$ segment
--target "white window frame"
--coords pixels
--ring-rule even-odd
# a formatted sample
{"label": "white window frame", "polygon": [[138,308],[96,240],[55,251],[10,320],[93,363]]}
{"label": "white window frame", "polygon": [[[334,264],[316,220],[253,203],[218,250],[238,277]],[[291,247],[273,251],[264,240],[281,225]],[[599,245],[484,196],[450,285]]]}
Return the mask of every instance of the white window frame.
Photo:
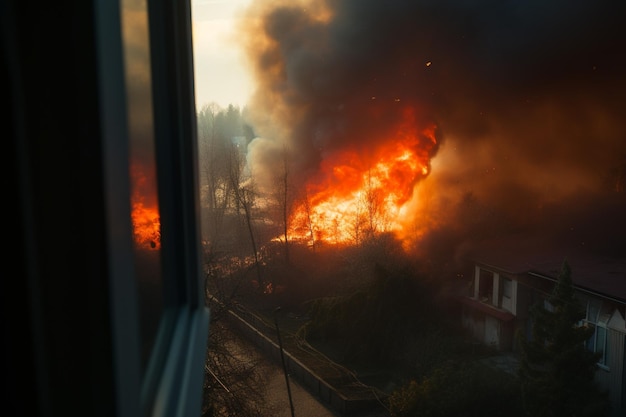
{"label": "white window frame", "polygon": [[[517,285],[517,281],[513,279],[503,277],[501,278],[502,282],[502,292],[500,306],[501,308],[510,312],[516,316],[516,307]],[[508,297],[505,293],[505,289],[507,289],[506,283],[511,283],[508,286],[509,292]]]}
{"label": "white window frame", "polygon": [[[609,349],[608,336],[609,330],[608,323],[610,319],[610,315],[602,312],[602,301],[594,299],[586,301],[586,317],[583,321],[584,325],[593,327],[594,331],[593,335],[585,342],[585,347],[592,352],[602,354],[597,363],[600,368],[607,370],[610,370],[607,365]],[[602,341],[599,341],[599,332],[603,332],[604,336]]]}

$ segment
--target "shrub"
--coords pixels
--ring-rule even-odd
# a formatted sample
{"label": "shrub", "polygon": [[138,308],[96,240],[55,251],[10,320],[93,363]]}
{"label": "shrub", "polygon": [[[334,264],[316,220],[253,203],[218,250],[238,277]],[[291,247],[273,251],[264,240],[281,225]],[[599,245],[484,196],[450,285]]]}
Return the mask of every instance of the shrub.
{"label": "shrub", "polygon": [[499,417],[505,415],[509,417],[522,416],[521,406],[518,383],[514,377],[503,372],[489,368],[477,362],[469,363],[447,362],[436,368],[429,376],[422,379],[419,383],[413,380],[391,394],[388,400],[388,404],[392,417]]}

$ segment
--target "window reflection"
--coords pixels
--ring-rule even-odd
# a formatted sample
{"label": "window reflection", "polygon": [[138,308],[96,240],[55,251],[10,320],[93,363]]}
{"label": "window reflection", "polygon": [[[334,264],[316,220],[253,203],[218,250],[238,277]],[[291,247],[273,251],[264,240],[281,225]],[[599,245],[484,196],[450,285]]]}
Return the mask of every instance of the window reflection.
{"label": "window reflection", "polygon": [[160,221],[157,186],[151,86],[150,57],[147,8],[145,0],[121,0],[123,40],[124,46],[130,144],[131,211],[137,283],[139,292],[142,372],[144,374],[155,339],[163,307],[162,295]]}

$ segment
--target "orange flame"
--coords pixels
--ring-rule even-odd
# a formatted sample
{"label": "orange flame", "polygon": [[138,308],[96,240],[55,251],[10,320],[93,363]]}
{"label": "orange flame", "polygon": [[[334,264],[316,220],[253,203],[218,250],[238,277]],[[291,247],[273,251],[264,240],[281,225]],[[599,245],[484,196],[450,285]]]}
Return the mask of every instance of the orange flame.
{"label": "orange flame", "polygon": [[145,191],[150,188],[149,185],[153,185],[148,181],[146,176],[138,165],[134,164],[131,168],[132,183],[133,189],[131,200],[131,217],[133,229],[133,235],[136,247],[144,249],[159,249],[161,244],[160,237],[160,215],[157,203],[151,205],[146,203],[148,196],[153,197],[148,200],[156,201],[156,191]]}
{"label": "orange flame", "polygon": [[160,219],[158,209],[145,207],[143,203],[137,201],[132,203],[132,220],[135,243],[138,247],[149,249],[158,249],[160,246]]}
{"label": "orange flame", "polygon": [[413,110],[408,108],[404,115],[404,121],[394,134],[391,140],[386,140],[376,149],[367,153],[356,150],[346,150],[338,151],[327,157],[321,165],[320,175],[306,186],[307,199],[293,213],[289,235],[292,239],[306,241],[312,244],[319,241],[330,243],[359,243],[361,239],[376,233],[389,232],[402,232],[403,226],[402,219],[405,215],[406,207],[413,196],[413,190],[416,183],[429,174],[431,154],[437,143],[435,133],[437,127],[433,125],[421,130],[416,126]]}

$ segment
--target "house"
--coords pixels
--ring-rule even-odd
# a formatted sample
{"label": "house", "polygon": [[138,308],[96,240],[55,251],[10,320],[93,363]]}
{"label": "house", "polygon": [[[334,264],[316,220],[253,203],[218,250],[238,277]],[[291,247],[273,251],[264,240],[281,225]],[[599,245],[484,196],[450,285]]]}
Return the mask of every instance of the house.
{"label": "house", "polygon": [[570,265],[572,279],[577,297],[586,308],[585,324],[594,327],[595,333],[587,342],[588,349],[602,353],[595,378],[602,389],[608,390],[615,416],[623,416],[626,410],[626,259],[602,257],[583,251],[581,247],[571,248],[540,239],[503,239],[487,242],[473,247],[463,256],[468,262],[470,279],[466,288],[467,292],[460,297],[462,322],[464,327],[477,340],[502,352],[518,352],[519,348],[515,342],[515,334],[519,330],[530,336],[531,322],[529,315],[530,308],[537,303],[545,302],[553,289],[564,261]]}

